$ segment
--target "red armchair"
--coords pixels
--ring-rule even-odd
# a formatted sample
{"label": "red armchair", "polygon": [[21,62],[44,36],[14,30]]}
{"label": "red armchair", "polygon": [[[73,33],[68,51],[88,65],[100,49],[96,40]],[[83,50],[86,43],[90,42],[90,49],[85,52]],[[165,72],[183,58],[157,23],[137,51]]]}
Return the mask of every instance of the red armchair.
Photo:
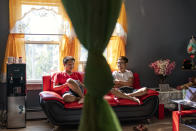
{"label": "red armchair", "polygon": [[[40,94],[40,104],[49,120],[55,125],[78,124],[77,123],[79,122],[81,113],[81,109],[83,105],[84,104],[78,104],[78,102],[66,103],[65,103],[60,95],[53,91],[51,79],[53,79],[53,76],[43,76],[43,90]],[[137,103],[133,101],[126,99],[119,99],[114,96],[115,95],[109,94],[105,96],[104,97],[113,108],[117,115],[120,120],[126,120],[143,119],[147,119],[153,116],[157,110],[158,108],[159,103],[158,96],[158,92],[148,89],[148,94],[138,98],[141,100],[142,104],[140,105]],[[139,75],[136,73],[134,73],[134,82],[133,86],[137,89],[141,88],[140,86]]]}

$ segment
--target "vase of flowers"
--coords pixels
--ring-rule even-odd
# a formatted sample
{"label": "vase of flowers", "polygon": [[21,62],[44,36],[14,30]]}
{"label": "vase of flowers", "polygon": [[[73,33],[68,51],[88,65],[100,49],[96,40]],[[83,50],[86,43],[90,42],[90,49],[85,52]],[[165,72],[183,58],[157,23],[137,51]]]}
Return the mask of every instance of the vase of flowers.
{"label": "vase of flowers", "polygon": [[164,84],[166,81],[167,76],[165,75],[159,75],[159,82],[160,84]]}
{"label": "vase of flowers", "polygon": [[154,73],[159,76],[159,87],[162,86],[166,87],[170,86],[168,85],[169,84],[165,85],[166,79],[168,76],[169,75],[170,75],[172,71],[175,67],[175,65],[176,65],[174,61],[172,62],[168,59],[164,60],[160,59],[162,60],[156,60],[156,61],[151,63],[149,66],[150,68],[154,69]]}

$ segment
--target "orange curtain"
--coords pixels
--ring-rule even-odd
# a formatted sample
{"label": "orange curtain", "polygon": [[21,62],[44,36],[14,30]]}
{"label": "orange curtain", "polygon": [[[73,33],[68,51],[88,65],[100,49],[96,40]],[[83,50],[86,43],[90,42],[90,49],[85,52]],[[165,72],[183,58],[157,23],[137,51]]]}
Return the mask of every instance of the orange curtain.
{"label": "orange curtain", "polygon": [[[25,54],[25,49],[24,34],[9,34],[6,47],[5,55],[1,71],[2,71],[3,75],[3,77],[5,77],[7,68],[6,69],[6,65],[8,58],[9,57],[21,57],[23,58],[23,62],[25,62],[26,59],[24,58],[26,57]],[[1,78],[4,80],[5,80],[5,78]]]}
{"label": "orange curtain", "polygon": [[122,25],[123,28],[126,33],[127,31],[127,22],[126,11],[124,2],[123,1],[121,8],[120,14],[118,19],[117,22]]}
{"label": "orange curtain", "polygon": [[62,40],[59,47],[60,53],[60,59],[59,57],[60,63],[60,71],[63,71],[64,70],[63,59],[66,56],[73,56],[75,59],[75,65],[73,71],[77,71],[78,69],[79,62],[79,58],[80,54],[79,55],[80,50],[79,52],[80,48],[80,44],[79,40],[75,37],[74,38],[70,38],[65,35],[62,38]]}
{"label": "orange curtain", "polygon": [[9,25],[11,31],[15,25],[16,21],[20,19],[21,19],[22,15],[21,9],[22,11],[21,5],[22,1],[20,0],[9,0],[9,20],[10,24]]}
{"label": "orange curtain", "polygon": [[123,40],[124,39],[119,38],[121,37],[116,36],[112,36],[107,47],[107,58],[108,64],[109,64],[112,71],[117,70],[118,68],[116,63],[119,56],[123,56],[127,55],[125,53],[125,44]]}
{"label": "orange curtain", "polygon": [[125,46],[126,44],[127,25],[126,15],[125,4],[123,3],[121,7],[121,9],[119,17],[117,21],[122,27],[123,27],[121,32],[125,32],[123,33],[118,35],[118,33],[117,33],[111,37],[109,43],[107,47],[107,61],[110,66],[111,70],[113,71],[118,69],[116,64],[117,60],[120,56],[125,56],[126,54]]}

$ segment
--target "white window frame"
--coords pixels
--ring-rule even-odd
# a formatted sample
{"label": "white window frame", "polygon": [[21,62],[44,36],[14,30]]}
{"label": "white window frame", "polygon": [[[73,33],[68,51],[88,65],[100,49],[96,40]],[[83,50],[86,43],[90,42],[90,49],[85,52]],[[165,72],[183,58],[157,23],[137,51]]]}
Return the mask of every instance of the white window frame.
{"label": "white window frame", "polygon": [[[54,44],[61,45],[59,43],[61,42],[55,41],[25,41],[25,45],[28,44],[49,44],[52,45],[50,44],[56,45]],[[27,84],[42,84],[42,79],[40,80],[26,80],[27,82]]]}

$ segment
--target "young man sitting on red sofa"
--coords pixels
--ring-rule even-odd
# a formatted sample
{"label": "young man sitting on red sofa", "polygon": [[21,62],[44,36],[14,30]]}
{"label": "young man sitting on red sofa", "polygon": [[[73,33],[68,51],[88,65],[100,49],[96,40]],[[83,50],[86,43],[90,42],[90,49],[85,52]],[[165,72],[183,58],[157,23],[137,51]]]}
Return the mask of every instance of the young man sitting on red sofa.
{"label": "young man sitting on red sofa", "polygon": [[128,58],[124,56],[120,56],[122,57],[119,57],[117,63],[118,67],[118,71],[114,71],[112,75],[113,75],[114,79],[114,88],[112,88],[111,93],[115,95],[115,96],[119,98],[123,98],[133,100],[139,103],[140,105],[140,101],[137,97],[137,96],[141,96],[147,94],[147,89],[148,88],[144,87],[140,89],[137,89],[137,90],[132,87],[133,86],[133,82],[134,78],[133,77],[133,73],[130,71],[126,69],[128,64]]}
{"label": "young man sitting on red sofa", "polygon": [[67,56],[63,59],[64,69],[66,69],[62,72],[57,73],[54,77],[53,84],[53,88],[57,90],[61,90],[61,94],[60,94],[65,102],[71,102],[78,101],[78,103],[83,103],[84,99],[84,85],[82,83],[82,77],[80,73],[76,72],[72,72],[72,70],[74,67],[75,59],[71,56]]}

